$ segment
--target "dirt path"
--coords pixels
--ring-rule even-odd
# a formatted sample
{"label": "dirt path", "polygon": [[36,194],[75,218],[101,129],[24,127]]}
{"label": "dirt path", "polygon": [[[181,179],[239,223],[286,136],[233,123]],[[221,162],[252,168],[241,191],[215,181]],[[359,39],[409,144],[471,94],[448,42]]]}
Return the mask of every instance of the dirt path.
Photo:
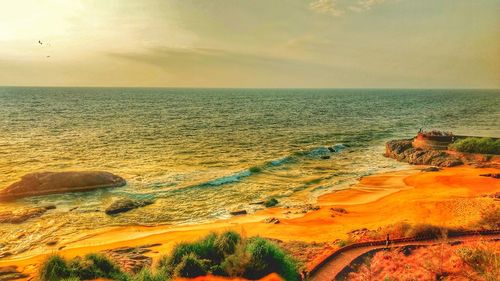
{"label": "dirt path", "polygon": [[[370,242],[353,244],[338,250],[331,255],[322,263],[312,271],[308,279],[310,281],[328,281],[335,280],[337,276],[341,271],[352,263],[358,257],[373,250],[381,249],[385,248],[385,241],[376,241],[374,242]],[[491,240],[496,239],[500,239],[500,231],[491,231],[493,232],[462,235],[448,238],[447,242],[465,242],[474,240],[481,238]],[[420,239],[399,239],[392,242],[389,247],[392,248],[406,246],[427,246],[440,243],[439,241],[433,238],[424,238]]]}

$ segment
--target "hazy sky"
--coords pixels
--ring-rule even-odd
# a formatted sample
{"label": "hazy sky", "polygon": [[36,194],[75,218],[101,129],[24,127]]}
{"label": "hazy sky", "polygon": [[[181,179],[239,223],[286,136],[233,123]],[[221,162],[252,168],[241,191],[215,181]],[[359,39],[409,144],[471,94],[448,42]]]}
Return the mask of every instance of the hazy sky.
{"label": "hazy sky", "polygon": [[473,88],[500,88],[500,0],[144,0],[72,0],[0,0],[0,85],[83,86],[260,87],[322,87]]}

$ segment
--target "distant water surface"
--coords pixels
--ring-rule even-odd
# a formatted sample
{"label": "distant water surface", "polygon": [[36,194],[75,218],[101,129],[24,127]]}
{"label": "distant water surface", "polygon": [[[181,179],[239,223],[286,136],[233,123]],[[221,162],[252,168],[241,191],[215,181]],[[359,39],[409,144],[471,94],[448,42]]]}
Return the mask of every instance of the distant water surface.
{"label": "distant water surface", "polygon": [[[58,208],[39,218],[28,221],[19,226],[3,224],[0,228],[0,251],[20,252],[39,246],[53,235],[68,235],[77,231],[112,225],[182,223],[195,223],[228,217],[229,210],[245,208],[251,211],[255,206],[248,203],[276,196],[284,204],[314,203],[318,195],[333,190],[345,188],[361,176],[383,171],[400,169],[403,165],[382,156],[385,140],[413,136],[419,128],[448,130],[460,134],[500,137],[500,90],[375,90],[225,89],[61,88],[7,88],[0,88],[0,188],[15,182],[24,174],[41,171],[104,170],[123,176],[129,182],[126,187],[89,192],[46,196],[21,200],[11,203],[0,203],[0,211],[55,203]],[[124,198],[155,198],[156,204],[114,217],[106,216],[102,211],[113,199]],[[19,238],[21,230],[29,234]]]}

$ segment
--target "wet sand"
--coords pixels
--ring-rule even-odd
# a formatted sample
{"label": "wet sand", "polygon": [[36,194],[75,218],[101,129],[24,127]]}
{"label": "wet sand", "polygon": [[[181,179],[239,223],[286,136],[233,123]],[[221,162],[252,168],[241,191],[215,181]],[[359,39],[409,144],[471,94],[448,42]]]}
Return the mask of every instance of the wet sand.
{"label": "wet sand", "polygon": [[[465,166],[444,169],[438,172],[421,172],[418,167],[408,170],[379,174],[362,178],[359,183],[348,189],[320,196],[318,203],[321,209],[302,215],[293,215],[287,214],[290,210],[278,207],[263,210],[253,214],[207,224],[183,226],[167,226],[147,227],[131,226],[100,229],[93,233],[87,233],[78,240],[55,246],[52,251],[45,253],[25,253],[21,255],[7,258],[0,261],[0,266],[16,265],[20,271],[30,274],[35,272],[38,264],[49,254],[56,252],[68,258],[93,252],[125,246],[136,246],[159,243],[149,255],[155,258],[170,251],[177,242],[195,240],[212,231],[236,230],[247,236],[258,235],[288,241],[296,240],[308,242],[327,242],[347,238],[347,232],[361,228],[376,229],[380,227],[404,221],[410,223],[427,223],[451,227],[456,226],[467,226],[479,219],[480,209],[495,202],[494,199],[481,195],[500,192],[500,180],[478,175],[489,173],[499,173],[499,169],[487,168],[474,168]],[[349,213],[332,215],[331,207],[342,207]],[[280,224],[269,224],[262,221],[270,217],[280,218]]]}

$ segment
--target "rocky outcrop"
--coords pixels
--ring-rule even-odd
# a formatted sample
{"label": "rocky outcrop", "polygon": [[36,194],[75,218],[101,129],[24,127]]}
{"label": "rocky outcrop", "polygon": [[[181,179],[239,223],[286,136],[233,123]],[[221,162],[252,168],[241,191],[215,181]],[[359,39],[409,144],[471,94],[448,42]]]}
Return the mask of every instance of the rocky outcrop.
{"label": "rocky outcrop", "polygon": [[140,200],[124,199],[121,199],[114,201],[111,205],[106,208],[105,213],[109,215],[112,215],[125,212],[138,208],[153,204],[154,202],[150,200]]}
{"label": "rocky outcrop", "polygon": [[3,267],[0,267],[0,281],[6,281],[15,280],[24,279],[28,277],[29,276],[25,274],[20,272],[17,270],[17,266],[7,266]]}
{"label": "rocky outcrop", "polygon": [[233,210],[235,211],[230,211],[229,213],[234,216],[245,215],[247,214],[247,211],[245,210]]}
{"label": "rocky outcrop", "polygon": [[29,219],[41,216],[42,215],[48,210],[52,209],[56,209],[54,205],[48,205],[50,206],[43,207],[26,209],[22,209],[14,211],[10,211],[0,212],[0,223],[9,223],[16,224],[21,223]]}
{"label": "rocky outcrop", "polygon": [[0,201],[12,200],[20,198],[59,193],[87,191],[103,188],[124,186],[127,182],[122,178],[109,172],[97,171],[81,171],[79,172],[49,172],[33,173],[23,176],[20,180],[0,191]]}
{"label": "rocky outcrop", "polygon": [[119,265],[121,269],[129,273],[135,274],[145,267],[150,267],[152,263],[152,258],[147,256],[147,253],[153,252],[151,248],[161,246],[161,244],[152,244],[135,247],[124,247],[107,250],[102,253],[109,257]]}
{"label": "rocky outcrop", "polygon": [[411,139],[405,139],[403,140],[396,140],[390,141],[386,143],[386,151],[385,156],[396,159],[396,160],[416,165],[430,165],[440,167],[451,167],[461,165],[463,164],[463,161],[459,158],[444,151],[428,149],[418,148],[413,147]]}

